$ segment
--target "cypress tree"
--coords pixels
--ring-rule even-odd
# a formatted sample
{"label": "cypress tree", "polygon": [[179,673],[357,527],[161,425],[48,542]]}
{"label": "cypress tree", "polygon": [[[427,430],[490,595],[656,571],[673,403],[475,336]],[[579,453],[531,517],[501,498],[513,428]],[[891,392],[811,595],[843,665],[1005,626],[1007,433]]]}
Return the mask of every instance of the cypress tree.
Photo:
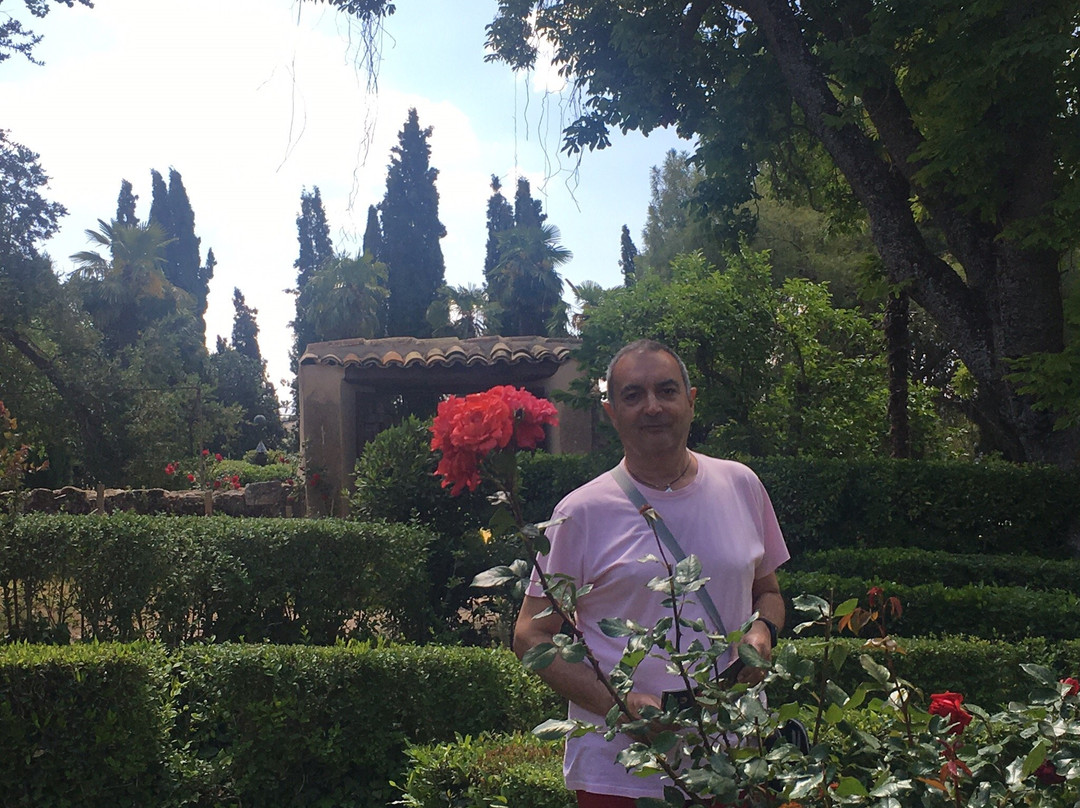
{"label": "cypress tree", "polygon": [[149,219],[150,223],[157,223],[164,235],[168,238],[173,237],[174,230],[167,186],[161,174],[157,170],[151,169],[152,183],[152,198]]}
{"label": "cypress tree", "polygon": [[125,179],[122,182],[121,189],[118,198],[116,220],[117,225],[132,226],[139,224],[136,213],[136,204],[138,196],[133,194],[133,187],[131,182]]}
{"label": "cypress tree", "polygon": [[514,210],[501,192],[501,183],[498,177],[493,174],[491,178],[492,195],[489,199],[487,210],[487,237],[484,270],[485,280],[490,283],[493,271],[499,263],[500,258],[498,234],[514,227]]}
{"label": "cypress tree", "polygon": [[514,213],[514,226],[522,228],[540,228],[547,216],[542,212],[541,203],[532,197],[529,181],[523,177],[519,177],[515,194]]}
{"label": "cypress tree", "polygon": [[298,230],[299,254],[293,266],[298,270],[297,288],[300,292],[311,277],[322,265],[333,257],[333,247],[329,232],[329,227],[319,188],[315,186],[310,193],[303,189],[301,196],[301,212],[296,221]]}
{"label": "cypress tree", "polygon": [[369,205],[365,232],[363,237],[362,250],[364,255],[370,255],[373,261],[380,261],[383,248],[382,233],[378,215],[378,208],[374,205]]}
{"label": "cypress tree", "polygon": [[628,226],[624,224],[621,231],[620,256],[619,264],[624,278],[624,287],[629,288],[633,286],[636,280],[636,274],[635,259],[639,253],[632,240]]}
{"label": "cypress tree", "polygon": [[234,288],[233,298],[234,312],[233,328],[231,338],[232,347],[241,354],[262,363],[262,358],[257,340],[258,328],[255,318],[257,310],[246,305],[245,299],[239,288]]}
{"label": "cypress tree", "polygon": [[387,336],[406,335],[420,337],[430,337],[431,327],[426,318],[428,308],[445,282],[445,268],[439,240],[447,234],[438,217],[438,194],[434,184],[439,172],[430,166],[430,147],[428,142],[432,129],[420,129],[416,108],[410,109],[407,120],[399,135],[399,145],[393,148],[387,178],[386,192],[380,207],[383,241],[383,261],[388,267],[388,289]]}

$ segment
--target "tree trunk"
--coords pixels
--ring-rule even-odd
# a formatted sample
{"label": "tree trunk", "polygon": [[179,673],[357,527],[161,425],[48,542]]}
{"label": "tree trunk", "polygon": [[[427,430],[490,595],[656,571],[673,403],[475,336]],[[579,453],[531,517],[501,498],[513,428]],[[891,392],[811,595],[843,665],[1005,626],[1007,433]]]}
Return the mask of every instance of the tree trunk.
{"label": "tree trunk", "polygon": [[909,299],[905,292],[901,291],[888,296],[884,317],[884,333],[886,342],[889,392],[887,412],[888,416],[890,453],[893,458],[904,459],[910,458],[911,454],[908,405],[910,353],[909,334]]}

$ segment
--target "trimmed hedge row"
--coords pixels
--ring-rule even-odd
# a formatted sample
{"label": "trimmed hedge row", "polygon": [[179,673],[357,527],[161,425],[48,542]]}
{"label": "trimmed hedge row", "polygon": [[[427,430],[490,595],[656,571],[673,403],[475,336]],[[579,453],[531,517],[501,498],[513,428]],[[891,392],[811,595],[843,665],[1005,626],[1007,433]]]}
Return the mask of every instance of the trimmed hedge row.
{"label": "trimmed hedge row", "polygon": [[[953,588],[937,582],[917,585],[904,585],[873,578],[849,578],[826,573],[804,572],[787,572],[782,569],[777,572],[782,590],[788,598],[801,594],[813,594],[838,604],[853,597],[865,604],[867,590],[873,585],[882,585],[886,596],[898,596],[903,608],[901,619],[890,623],[890,630],[907,637],[962,634],[970,636],[1015,641],[1034,636],[1055,640],[1076,639],[1080,625],[1080,596],[1064,591],[1035,591],[1019,587],[998,587],[979,584]],[[794,615],[789,603],[789,615]]]}
{"label": "trimmed hedge row", "polygon": [[783,568],[789,571],[829,573],[845,577],[905,584],[916,584],[930,579],[949,587],[960,587],[975,584],[1028,587],[1037,590],[1061,590],[1080,595],[1080,560],[1047,559],[1034,556],[967,554],[911,548],[844,548],[796,555]]}
{"label": "trimmed hedge row", "polygon": [[[1080,551],[1080,471],[1026,465],[949,463],[884,459],[857,461],[772,457],[747,461],[767,486],[793,555],[840,547],[916,547],[962,553],[1030,554],[1064,559]],[[492,508],[478,492],[450,500],[430,472],[434,469],[427,430],[420,421],[381,433],[357,464],[357,493],[352,504],[360,511],[394,521],[420,520],[444,534],[478,527],[488,522]],[[520,469],[527,519],[543,521],[563,496],[619,461],[617,455],[555,456],[538,453],[520,456]]]}
{"label": "trimmed hedge row", "polygon": [[435,540],[431,532],[404,525],[349,522],[340,520],[234,519],[223,517],[164,517],[120,513],[108,516],[27,515],[16,521],[13,531],[0,533],[0,577],[4,614],[11,636],[34,640],[66,641],[68,633],[103,641],[157,639],[169,644],[206,639],[287,642],[331,643],[338,639],[383,636],[421,640],[429,623],[427,548]]}
{"label": "trimmed hedge row", "polygon": [[[438,647],[371,646],[357,643],[330,648],[231,644],[189,647],[176,653],[145,644],[56,647],[17,645],[0,649],[0,788],[4,807],[27,808],[215,806],[267,806],[380,808],[399,796],[391,781],[403,783],[407,745],[449,742],[458,734],[523,732],[564,710],[548,689],[507,651]],[[1080,640],[1056,643],[1035,639],[1012,643],[947,638],[907,640],[897,662],[899,674],[928,693],[951,689],[991,711],[1028,693],[1029,681],[1019,668],[1024,661],[1045,665],[1062,677],[1080,673]],[[519,795],[509,805],[552,805],[543,794],[559,794],[541,755],[501,751],[480,743],[474,762],[448,752],[444,767],[428,755],[429,772],[409,779],[419,792],[439,783],[505,773],[498,791]],[[865,677],[857,664],[850,663],[836,681],[849,692]],[[817,640],[794,640],[806,656],[821,655]],[[862,642],[853,638],[844,642],[855,655]],[[776,690],[772,699],[778,704],[790,695]],[[526,802],[529,789],[536,791],[536,802]]]}
{"label": "trimmed hedge row", "polygon": [[389,781],[402,775],[407,744],[449,741],[458,733],[525,731],[560,708],[550,692],[507,652],[443,647],[374,647],[358,644],[329,648],[235,645],[193,647],[169,655],[158,646],[102,644],[61,648],[23,645],[0,649],[0,790],[5,808],[216,806],[344,806],[381,808],[397,796]]}
{"label": "trimmed hedge row", "polygon": [[1030,554],[1053,558],[1066,558],[1080,549],[1080,470],[1066,471],[1051,467],[997,464],[982,465],[882,459],[873,461],[811,460],[774,457],[749,462],[768,489],[793,555],[837,547],[917,547],[961,553]]}

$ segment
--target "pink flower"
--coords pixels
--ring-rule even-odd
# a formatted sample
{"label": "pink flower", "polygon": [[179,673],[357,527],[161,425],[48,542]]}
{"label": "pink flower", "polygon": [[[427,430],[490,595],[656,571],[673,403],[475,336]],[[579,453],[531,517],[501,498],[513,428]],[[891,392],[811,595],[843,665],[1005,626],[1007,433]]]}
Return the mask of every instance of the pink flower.
{"label": "pink flower", "polygon": [[928,712],[933,715],[939,715],[947,718],[952,726],[951,733],[960,734],[972,720],[972,715],[962,708],[963,695],[947,691],[939,694],[932,694]]}

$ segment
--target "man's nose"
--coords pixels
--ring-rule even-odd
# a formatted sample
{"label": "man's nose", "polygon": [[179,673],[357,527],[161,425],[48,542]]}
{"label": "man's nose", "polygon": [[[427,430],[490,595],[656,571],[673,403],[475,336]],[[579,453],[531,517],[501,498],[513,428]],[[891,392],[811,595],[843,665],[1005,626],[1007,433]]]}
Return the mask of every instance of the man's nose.
{"label": "man's nose", "polygon": [[653,393],[649,392],[646,397],[646,413],[655,414],[660,412],[662,408],[661,407],[659,398]]}

